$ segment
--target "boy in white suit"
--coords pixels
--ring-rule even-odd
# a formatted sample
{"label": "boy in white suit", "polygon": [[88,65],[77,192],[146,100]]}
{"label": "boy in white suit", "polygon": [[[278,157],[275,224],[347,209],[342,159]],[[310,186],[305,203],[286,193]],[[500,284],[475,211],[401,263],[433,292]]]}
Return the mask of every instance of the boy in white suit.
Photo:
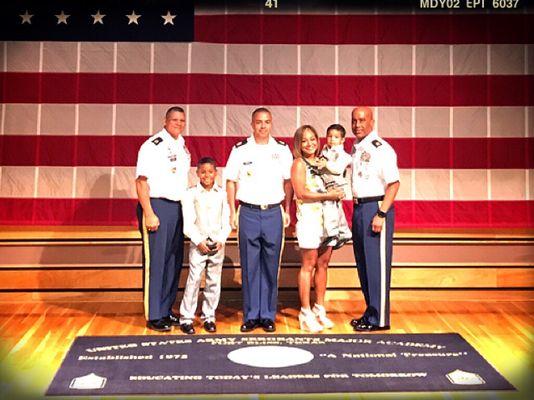
{"label": "boy in white suit", "polygon": [[204,299],[202,303],[202,316],[204,329],[208,332],[212,333],[216,331],[216,325],[215,312],[219,302],[221,289],[221,276],[224,257],[224,245],[231,230],[229,219],[230,212],[227,202],[227,196],[225,191],[215,183],[217,172],[215,159],[206,157],[199,160],[197,167],[198,185],[189,188],[183,201],[184,229],[184,234],[190,238],[189,263],[189,273],[182,301],[180,307],[180,329],[187,334],[195,334],[193,323],[197,306],[199,289],[203,271],[206,270],[206,281],[204,289]]}

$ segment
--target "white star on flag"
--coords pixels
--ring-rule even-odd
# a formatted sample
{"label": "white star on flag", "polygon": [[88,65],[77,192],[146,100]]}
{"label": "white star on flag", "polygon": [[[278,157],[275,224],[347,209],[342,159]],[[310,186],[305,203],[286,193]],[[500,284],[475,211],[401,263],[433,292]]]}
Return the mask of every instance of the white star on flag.
{"label": "white star on flag", "polygon": [[103,22],[103,18],[107,15],[105,14],[100,14],[100,13],[99,9],[96,14],[91,15],[93,18],[94,19],[93,24],[98,24],[96,23],[104,24]]}
{"label": "white star on flag", "polygon": [[164,25],[169,24],[174,25],[173,19],[177,16],[176,15],[172,15],[168,10],[166,15],[161,15],[161,16],[164,20],[163,26]]}
{"label": "white star on flag", "polygon": [[65,14],[63,10],[62,9],[61,14],[57,15],[55,15],[58,19],[57,23],[58,25],[62,23],[67,24],[68,24],[67,19],[71,16],[66,14]]}
{"label": "white star on flag", "polygon": [[24,14],[19,15],[22,19],[21,25],[22,24],[26,23],[31,24],[31,19],[33,16],[33,14],[29,14],[28,10],[26,10]]}
{"label": "white star on flag", "polygon": [[139,25],[138,21],[137,20],[142,16],[140,15],[135,14],[135,13],[134,9],[131,14],[126,16],[129,20],[128,25],[132,24],[133,23]]}

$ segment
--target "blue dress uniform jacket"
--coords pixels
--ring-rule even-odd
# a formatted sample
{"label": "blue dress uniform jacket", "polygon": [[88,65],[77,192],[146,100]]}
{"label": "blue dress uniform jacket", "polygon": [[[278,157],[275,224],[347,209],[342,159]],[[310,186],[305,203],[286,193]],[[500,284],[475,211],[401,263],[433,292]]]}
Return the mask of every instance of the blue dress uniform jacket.
{"label": "blue dress uniform jacket", "polygon": [[252,136],[233,147],[226,166],[225,173],[226,180],[237,182],[236,198],[241,203],[238,212],[238,235],[242,276],[243,312],[244,321],[260,319],[275,319],[277,305],[278,275],[283,238],[283,220],[281,203],[284,199],[284,180],[290,179],[292,156],[288,145],[271,137],[266,145],[258,145]]}
{"label": "blue dress uniform jacket", "polygon": [[389,300],[391,273],[392,246],[395,212],[393,205],[389,208],[380,233],[374,233],[371,228],[371,223],[381,204],[380,198],[385,194],[385,189],[388,184],[399,181],[399,174],[396,154],[392,147],[385,141],[377,136],[376,132],[371,132],[360,142],[354,144],[352,155],[352,185],[354,200],[354,209],[352,225],[353,247],[360,281],[367,308],[363,314],[371,325],[382,327],[389,326],[390,307]]}
{"label": "blue dress uniform jacket", "polygon": [[143,255],[144,277],[143,282],[145,319],[150,320],[156,320],[167,317],[171,314],[172,306],[175,302],[178,286],[178,280],[183,260],[183,220],[181,200],[186,191],[191,158],[182,136],[175,139],[164,129],[145,141],[139,150],[136,175],[146,177],[150,188],[150,198],[151,206],[161,222],[156,232],[148,232],[143,219],[143,210],[139,204],[137,212],[139,225],[143,240]]}

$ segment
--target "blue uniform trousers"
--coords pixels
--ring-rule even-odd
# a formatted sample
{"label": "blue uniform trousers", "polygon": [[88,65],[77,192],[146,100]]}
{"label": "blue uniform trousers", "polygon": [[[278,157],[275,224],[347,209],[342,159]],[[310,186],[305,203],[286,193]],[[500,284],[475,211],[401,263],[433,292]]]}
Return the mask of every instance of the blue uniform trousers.
{"label": "blue uniform trousers", "polygon": [[394,210],[393,206],[389,208],[381,233],[373,233],[371,223],[379,208],[378,201],[360,204],[355,204],[352,223],[353,247],[360,283],[367,307],[364,314],[370,324],[383,327],[390,324],[390,301],[389,297],[391,276],[392,246],[394,226]]}
{"label": "blue uniform trousers", "polygon": [[278,276],[283,236],[283,221],[281,207],[274,207],[266,210],[254,209],[244,206],[239,206],[239,247],[242,272],[243,315],[244,320],[267,319],[275,320],[277,307],[278,283]]}
{"label": "blue uniform trousers", "polygon": [[143,213],[140,204],[137,210],[139,225],[143,240],[143,258],[144,276],[143,283],[145,319],[150,320],[155,320],[169,316],[177,294],[179,277],[183,261],[183,244],[184,240],[182,207],[180,202],[156,198],[151,198],[150,201],[153,209],[160,221],[160,225],[156,232],[148,232],[143,222]]}

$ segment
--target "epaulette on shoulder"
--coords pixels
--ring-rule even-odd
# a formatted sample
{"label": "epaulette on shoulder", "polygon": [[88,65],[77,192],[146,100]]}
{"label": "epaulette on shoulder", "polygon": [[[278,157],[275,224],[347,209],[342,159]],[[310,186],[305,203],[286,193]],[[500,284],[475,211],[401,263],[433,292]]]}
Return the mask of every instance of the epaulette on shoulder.
{"label": "epaulette on shoulder", "polygon": [[276,142],[280,145],[287,146],[287,143],[281,140],[274,138]]}
{"label": "epaulette on shoulder", "polygon": [[156,145],[158,145],[164,140],[160,137],[157,137],[153,139],[152,142],[153,143]]}
{"label": "epaulette on shoulder", "polygon": [[376,140],[376,139],[372,141],[372,144],[377,148],[381,146],[382,146],[382,142],[378,140]]}
{"label": "epaulette on shoulder", "polygon": [[234,145],[235,148],[238,148],[246,144],[248,139],[245,139],[239,142]]}

